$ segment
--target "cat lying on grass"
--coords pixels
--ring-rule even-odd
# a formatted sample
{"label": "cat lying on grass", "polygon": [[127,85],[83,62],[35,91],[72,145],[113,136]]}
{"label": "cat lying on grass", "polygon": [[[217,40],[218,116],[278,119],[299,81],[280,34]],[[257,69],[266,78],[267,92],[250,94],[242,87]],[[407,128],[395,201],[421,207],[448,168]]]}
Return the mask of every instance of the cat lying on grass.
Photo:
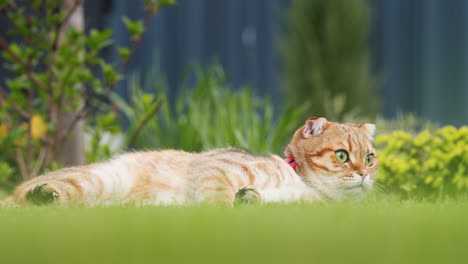
{"label": "cat lying on grass", "polygon": [[285,149],[286,160],[275,155],[257,156],[245,151],[232,148],[218,149],[200,153],[194,153],[172,150],[127,153],[105,162],[76,167],[66,168],[37,177],[23,183],[16,188],[12,198],[17,205],[34,204],[39,205],[53,203],[63,205],[72,203],[89,205],[134,203],[142,205],[161,205],[211,203],[218,203],[232,205],[236,202],[258,203],[265,202],[291,202],[300,201],[311,202],[331,199],[335,200],[344,199],[360,195],[373,186],[377,171],[377,159],[376,152],[372,144],[375,128],[374,124],[342,124],[328,121],[324,118],[311,117],[296,131],[290,143]]}

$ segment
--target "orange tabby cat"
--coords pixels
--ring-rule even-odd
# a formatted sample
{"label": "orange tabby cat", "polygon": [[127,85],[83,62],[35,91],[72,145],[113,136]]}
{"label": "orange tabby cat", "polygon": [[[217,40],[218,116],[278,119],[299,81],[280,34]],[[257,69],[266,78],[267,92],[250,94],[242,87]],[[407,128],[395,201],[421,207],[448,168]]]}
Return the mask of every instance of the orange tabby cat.
{"label": "orange tabby cat", "polygon": [[242,150],[231,148],[214,150],[201,153],[190,153],[172,150],[128,153],[106,162],[77,167],[66,168],[37,177],[22,184],[16,188],[13,197],[14,202],[18,204],[45,204],[53,202],[58,204],[79,203],[86,204],[135,203],[145,205],[191,204],[200,202],[232,204],[237,201],[252,202],[274,202],[317,201],[325,199],[342,199],[360,194],[371,188],[376,175],[377,165],[376,152],[372,145],[375,124],[341,124],[314,117],[307,120],[304,126],[297,130],[285,151],[287,157],[286,161],[275,155],[265,156],[257,156]]}

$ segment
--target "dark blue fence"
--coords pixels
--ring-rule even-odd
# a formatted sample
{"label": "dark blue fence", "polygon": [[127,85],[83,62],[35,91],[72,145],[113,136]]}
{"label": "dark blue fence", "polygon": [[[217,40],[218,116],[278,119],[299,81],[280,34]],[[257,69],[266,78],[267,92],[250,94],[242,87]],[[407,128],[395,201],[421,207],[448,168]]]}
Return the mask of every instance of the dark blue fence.
{"label": "dark blue fence", "polygon": [[[233,86],[250,85],[260,94],[271,94],[274,100],[278,100],[279,77],[281,64],[277,51],[277,44],[282,7],[288,1],[280,0],[230,0],[226,1],[212,0],[179,0],[177,6],[169,7],[162,9],[150,24],[149,31],[145,36],[141,46],[129,67],[130,71],[138,71],[143,73],[155,65],[155,57],[159,58],[161,72],[167,77],[172,93],[178,88],[184,76],[184,72],[190,63],[196,63],[206,66],[216,60],[223,65],[228,75],[228,80]],[[100,26],[113,28],[116,32],[115,39],[117,43],[128,44],[129,35],[122,28],[121,17],[125,15],[132,19],[141,19],[143,15],[142,1],[129,1],[121,0],[111,1],[103,0],[99,1],[89,1],[86,9],[88,24],[92,26]],[[117,58],[116,50],[109,50],[103,55],[109,58]]]}
{"label": "dark blue fence", "polygon": [[374,0],[375,8],[375,15],[374,35],[372,41],[377,69],[383,73],[383,85],[381,94],[384,99],[385,113],[390,116],[401,110],[414,112],[443,124],[468,125],[468,80],[467,67],[468,51],[467,47],[468,11],[468,1],[460,0],[445,1],[441,0]]}
{"label": "dark blue fence", "polygon": [[[388,117],[394,116],[398,111],[410,111],[444,124],[466,125],[468,121],[468,78],[467,69],[468,49],[468,1],[460,0],[371,0],[374,10],[373,33],[370,40],[376,72],[380,74],[382,82],[379,92],[384,104],[384,114]],[[155,57],[159,56],[159,68],[168,80],[172,96],[179,87],[188,65],[193,62],[206,66],[215,58],[224,66],[229,76],[228,80],[235,87],[247,84],[252,86],[258,94],[269,94],[276,103],[281,103],[279,92],[281,77],[281,61],[277,49],[284,10],[291,0],[178,0],[178,6],[165,8],[153,19],[141,46],[129,67],[129,72],[149,72],[156,62]],[[121,17],[127,16],[133,19],[141,19],[143,15],[143,1],[117,0],[86,0],[86,17],[88,26],[108,27],[114,29],[115,43],[129,45],[129,37],[122,24]],[[103,55],[111,61],[117,58],[116,50],[112,48],[105,51]],[[121,92],[125,91],[123,84],[118,88]],[[5,21],[0,19],[0,24],[5,25]],[[3,81],[6,76],[0,71]],[[7,30],[2,27],[0,31]]]}

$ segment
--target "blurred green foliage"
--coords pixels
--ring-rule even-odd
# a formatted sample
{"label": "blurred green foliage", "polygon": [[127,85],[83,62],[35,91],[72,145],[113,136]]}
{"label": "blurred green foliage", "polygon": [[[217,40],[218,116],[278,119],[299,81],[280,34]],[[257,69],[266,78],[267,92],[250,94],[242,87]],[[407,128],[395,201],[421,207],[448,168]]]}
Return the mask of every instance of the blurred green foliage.
{"label": "blurred green foliage", "polygon": [[[430,130],[434,131],[440,128],[440,124],[420,117],[412,113],[403,113],[399,112],[394,118],[390,119],[381,117],[383,116],[378,116],[376,120],[377,130],[378,134],[387,134],[392,132],[396,130],[402,130],[408,133],[416,134],[424,130]],[[352,120],[356,122],[361,122],[358,120]]]}
{"label": "blurred green foliage", "polygon": [[[292,106],[281,108],[274,105],[268,97],[257,97],[248,86],[236,91],[226,83],[224,70],[218,65],[214,65],[205,70],[194,66],[195,81],[193,86],[184,85],[177,96],[173,105],[163,103],[156,116],[152,119],[142,128],[138,138],[131,144],[126,140],[126,146],[138,148],[156,148],[161,149],[168,148],[181,149],[189,151],[200,151],[217,147],[232,146],[247,149],[255,153],[282,153],[283,149],[294,132],[303,122],[302,118],[305,114],[305,106]],[[160,79],[152,87],[150,91],[145,91],[141,86],[139,77],[135,75],[129,80],[130,92],[130,104],[119,98],[114,99],[129,121],[130,125],[129,131],[133,131],[139,127],[139,120],[155,107],[156,98],[168,103],[167,85]]]}
{"label": "blurred green foliage", "polygon": [[[306,115],[324,116],[331,120],[357,121],[362,116],[375,117],[377,102],[373,89],[376,83],[370,71],[367,41],[370,19],[369,6],[367,0],[341,1],[313,0],[294,0],[287,17],[291,35],[283,43],[283,54],[286,65],[285,84],[291,101],[282,106],[276,106],[268,98],[255,95],[249,87],[234,89],[227,84],[223,70],[217,63],[206,69],[193,67],[193,79],[187,80],[176,96],[173,104],[169,103],[168,86],[159,73],[148,73],[148,84],[143,85],[137,73],[128,78],[130,101],[125,100],[110,92],[121,77],[115,66],[105,62],[97,56],[101,49],[111,44],[111,30],[93,30],[86,33],[71,29],[67,30],[60,45],[56,43],[65,13],[58,8],[59,1],[32,1],[31,11],[38,11],[43,3],[55,10],[41,20],[33,16],[25,16],[26,9],[5,8],[13,2],[2,0],[0,9],[16,26],[10,33],[25,39],[20,44],[3,41],[4,49],[1,54],[7,62],[4,66],[16,75],[7,81],[8,93],[2,91],[0,97],[0,186],[10,186],[14,177],[22,174],[34,176],[44,169],[56,169],[59,165],[52,160],[46,164],[38,158],[43,147],[58,153],[55,147],[70,135],[65,131],[58,131],[59,119],[49,113],[83,111],[84,116],[101,103],[99,98],[106,97],[111,103],[105,112],[88,119],[86,155],[87,162],[97,162],[126,149],[161,149],[170,148],[196,151],[229,146],[243,148],[258,154],[271,153],[281,154],[293,133],[302,124]],[[457,193],[468,189],[468,128],[445,127],[438,130],[436,125],[405,113],[393,121],[377,119],[379,134],[376,140],[379,151],[380,170],[379,177],[385,187],[393,192],[410,195],[422,193]],[[145,23],[124,18],[123,22],[136,43],[145,29]],[[153,14],[156,8],[174,2],[146,0],[146,10]],[[117,47],[124,67],[131,57],[132,51],[126,47]],[[21,155],[29,161],[26,173],[20,171],[17,164]],[[103,75],[90,71],[91,67],[97,67]],[[119,110],[127,117],[125,122],[119,118]],[[86,94],[81,87],[84,83],[87,87]],[[415,136],[411,134],[424,130]]]}
{"label": "blurred green foliage", "polygon": [[120,145],[116,148],[112,148],[113,142],[119,134],[123,132],[119,120],[119,114],[116,110],[108,112],[109,113],[100,115],[94,120],[89,122],[86,130],[86,149],[85,147],[86,161],[87,163],[91,163],[101,161],[109,158],[116,153],[116,151],[120,149]]}
{"label": "blurred green foliage", "polygon": [[[121,55],[120,64],[108,63],[99,56],[102,49],[111,45],[112,29],[91,29],[85,32],[82,23],[74,23],[83,20],[83,14],[79,11],[84,1],[78,0],[35,0],[31,1],[17,0],[0,0],[0,15],[6,29],[0,33],[0,42],[2,65],[11,75],[4,83],[6,87],[0,86],[0,143],[2,163],[0,165],[0,180],[15,177],[14,181],[27,180],[40,174],[45,170],[56,168],[61,157],[73,153],[65,165],[73,165],[82,162],[83,151],[77,148],[64,150],[65,144],[78,138],[83,132],[78,123],[85,120],[94,125],[93,139],[99,138],[102,131],[108,131],[116,116],[109,98],[126,69],[132,54],[138,46],[151,18],[160,7],[175,3],[169,0],[144,0],[145,19],[133,21],[124,18],[122,24],[129,32],[132,38],[132,48],[116,47]],[[91,145],[96,154],[89,160],[96,160],[103,156],[97,153],[110,152],[105,149],[98,151],[99,143]],[[83,143],[76,140],[77,145]],[[102,111],[107,114],[101,116]]]}
{"label": "blurred green foliage", "polygon": [[411,195],[417,195],[421,194],[427,196],[435,193],[442,194],[458,194],[468,191],[468,127],[462,127],[458,129],[451,126],[447,126],[435,131],[431,130],[425,130],[414,136],[407,132],[399,130],[393,132],[389,134],[383,134],[376,138],[376,144],[379,149],[379,172],[378,177],[385,187],[395,192],[401,192]]}
{"label": "blurred green foliage", "polygon": [[[268,98],[255,96],[248,87],[236,90],[226,84],[224,70],[216,64],[205,70],[194,66],[195,77],[193,85],[184,85],[176,97],[174,105],[168,104],[167,84],[159,73],[147,74],[152,77],[143,85],[138,73],[129,77],[130,103],[117,96],[113,100],[124,113],[129,124],[129,128],[123,136],[121,149],[129,148],[144,149],[160,149],[171,148],[192,151],[201,151],[217,147],[233,146],[247,149],[255,153],[265,153],[270,152],[280,154],[294,132],[302,123],[302,118],[305,114],[305,106],[295,107],[293,106],[277,109]],[[384,188],[398,194],[413,194],[423,191],[439,192],[450,189],[463,190],[468,187],[468,177],[466,171],[468,161],[466,156],[468,144],[467,127],[456,129],[452,127],[445,127],[433,134],[429,132],[438,129],[437,125],[410,114],[399,114],[395,120],[378,119],[378,136],[376,142],[379,152],[380,169],[378,177]],[[91,130],[96,136],[92,144],[90,161],[97,161],[113,154],[108,145],[98,146],[102,133],[117,133],[115,115],[102,116],[100,123]],[[141,128],[136,139],[131,140],[137,128]],[[145,120],[150,117],[143,127],[140,120]],[[411,134],[424,130],[415,137]]]}
{"label": "blurred green foliage", "polygon": [[367,0],[340,1],[318,0],[293,0],[285,18],[286,24],[286,32],[280,43],[285,69],[283,88],[284,92],[293,103],[298,104],[309,102],[307,111],[315,116],[325,116],[330,120],[342,121],[358,115],[369,118],[377,115],[378,101],[376,94],[377,82],[371,71],[370,57],[368,46],[369,31],[371,24],[371,9]]}

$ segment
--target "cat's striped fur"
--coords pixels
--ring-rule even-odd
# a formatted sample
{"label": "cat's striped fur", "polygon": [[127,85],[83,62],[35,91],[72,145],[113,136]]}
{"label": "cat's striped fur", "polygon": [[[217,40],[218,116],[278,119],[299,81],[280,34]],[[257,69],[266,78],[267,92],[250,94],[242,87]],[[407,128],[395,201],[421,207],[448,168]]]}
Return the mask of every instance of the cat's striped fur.
{"label": "cat's striped fur", "polygon": [[[41,203],[55,202],[61,204],[77,203],[88,204],[134,203],[146,205],[193,204],[202,202],[232,204],[237,200],[244,201],[271,202],[316,201],[327,199],[340,199],[361,193],[372,186],[376,175],[377,159],[368,167],[364,160],[369,154],[376,155],[371,141],[376,126],[369,124],[342,124],[329,122],[324,118],[309,118],[304,126],[298,129],[286,149],[285,154],[297,162],[297,169],[293,168],[281,158],[275,155],[257,156],[245,151],[232,148],[213,150],[201,153],[193,153],[171,150],[127,153],[106,162],[63,169],[37,177],[18,186],[14,192],[13,199],[16,204]],[[339,162],[336,155],[337,150],[345,150],[349,155],[349,162]]]}

